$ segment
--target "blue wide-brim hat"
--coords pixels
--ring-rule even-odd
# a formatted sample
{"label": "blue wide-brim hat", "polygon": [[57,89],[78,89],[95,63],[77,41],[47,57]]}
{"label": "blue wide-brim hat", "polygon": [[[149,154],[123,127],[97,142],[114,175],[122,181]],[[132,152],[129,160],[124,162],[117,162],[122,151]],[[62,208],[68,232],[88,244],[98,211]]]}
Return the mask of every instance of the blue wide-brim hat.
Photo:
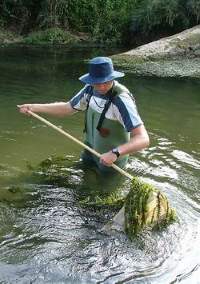
{"label": "blue wide-brim hat", "polygon": [[111,59],[107,57],[96,57],[89,61],[89,73],[85,74],[78,79],[87,84],[93,84],[104,83],[115,79],[116,78],[123,77],[125,74],[121,72],[115,71],[113,67],[113,64]]}

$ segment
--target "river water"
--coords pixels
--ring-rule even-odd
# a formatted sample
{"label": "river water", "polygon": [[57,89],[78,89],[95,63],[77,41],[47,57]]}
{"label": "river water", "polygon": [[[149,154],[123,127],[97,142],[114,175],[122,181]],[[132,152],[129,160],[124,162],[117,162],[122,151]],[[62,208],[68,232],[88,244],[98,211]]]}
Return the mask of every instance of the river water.
{"label": "river water", "polygon": [[[15,105],[27,102],[43,102],[66,101],[83,86],[76,78],[88,71],[84,59],[104,54],[109,55],[115,51],[101,51],[97,49],[85,49],[8,47],[0,49],[0,201],[0,283],[149,283],[165,284],[171,283],[184,283],[195,284],[200,283],[200,135],[200,81],[167,79],[137,78],[128,73],[121,81],[134,93],[140,113],[150,134],[151,144],[149,148],[130,157],[127,171],[156,186],[166,194],[172,207],[176,209],[178,221],[161,231],[145,231],[132,242],[121,232],[106,233],[100,229],[113,215],[113,210],[108,208],[104,211],[82,206],[78,201],[84,190],[89,189],[94,193],[107,190],[105,183],[99,184],[91,173],[83,186],[84,170],[77,168],[81,148],[35,119],[20,114]],[[35,166],[52,155],[57,156],[66,156],[66,166],[62,169],[69,173],[67,183],[48,181],[42,177],[32,177],[26,164]],[[47,118],[52,122],[66,130],[79,139],[83,140],[83,114],[79,113],[71,117],[63,119]],[[125,181],[120,186],[121,191],[127,190],[129,181]],[[108,185],[108,190],[116,184],[112,183]]]}

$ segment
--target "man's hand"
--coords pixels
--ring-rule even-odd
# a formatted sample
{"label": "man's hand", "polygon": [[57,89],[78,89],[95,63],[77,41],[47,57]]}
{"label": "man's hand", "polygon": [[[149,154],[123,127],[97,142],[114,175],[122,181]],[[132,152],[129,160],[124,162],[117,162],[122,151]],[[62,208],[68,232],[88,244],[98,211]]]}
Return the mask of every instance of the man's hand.
{"label": "man's hand", "polygon": [[113,153],[111,152],[113,151],[109,151],[109,152],[102,154],[100,158],[100,161],[103,165],[111,167],[109,166],[113,166],[111,165],[117,160],[117,156]]}
{"label": "man's hand", "polygon": [[34,111],[33,108],[33,104],[24,104],[22,105],[17,105],[17,106],[19,109],[20,113],[26,114],[27,115],[31,115],[27,112],[30,111]]}

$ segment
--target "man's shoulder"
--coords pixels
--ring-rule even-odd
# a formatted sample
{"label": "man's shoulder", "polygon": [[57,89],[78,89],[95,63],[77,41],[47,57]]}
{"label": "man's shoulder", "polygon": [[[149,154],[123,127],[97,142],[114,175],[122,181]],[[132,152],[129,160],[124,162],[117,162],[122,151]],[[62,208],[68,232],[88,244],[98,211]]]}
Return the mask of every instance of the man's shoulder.
{"label": "man's shoulder", "polygon": [[93,90],[93,86],[88,84],[86,84],[83,89],[86,94],[92,94]]}
{"label": "man's shoulder", "polygon": [[114,81],[114,91],[115,91],[117,95],[121,95],[122,93],[122,95],[130,93],[129,89],[122,84],[117,81]]}
{"label": "man's shoulder", "polygon": [[134,98],[132,94],[130,92],[124,85],[120,84],[117,82],[116,86],[115,84],[115,90],[114,88],[115,93],[114,100],[113,98],[113,103],[117,105],[117,106],[121,104],[121,103],[125,104],[129,104],[134,102],[135,104]]}

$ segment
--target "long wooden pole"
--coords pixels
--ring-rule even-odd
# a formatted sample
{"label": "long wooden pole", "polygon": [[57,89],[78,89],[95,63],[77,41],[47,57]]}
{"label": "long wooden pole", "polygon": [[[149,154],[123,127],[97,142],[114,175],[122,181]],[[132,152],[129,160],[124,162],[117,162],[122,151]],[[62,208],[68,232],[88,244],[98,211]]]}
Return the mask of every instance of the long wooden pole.
{"label": "long wooden pole", "polygon": [[[99,158],[100,158],[101,154],[96,151],[76,138],[71,135],[65,131],[58,127],[53,124],[47,120],[35,113],[29,110],[28,113],[32,116],[36,118],[44,123],[62,134],[78,144],[82,147],[84,148]],[[119,167],[115,164],[110,165],[117,171],[123,175],[129,178],[129,179],[133,179],[133,176],[128,173],[124,170]]]}

